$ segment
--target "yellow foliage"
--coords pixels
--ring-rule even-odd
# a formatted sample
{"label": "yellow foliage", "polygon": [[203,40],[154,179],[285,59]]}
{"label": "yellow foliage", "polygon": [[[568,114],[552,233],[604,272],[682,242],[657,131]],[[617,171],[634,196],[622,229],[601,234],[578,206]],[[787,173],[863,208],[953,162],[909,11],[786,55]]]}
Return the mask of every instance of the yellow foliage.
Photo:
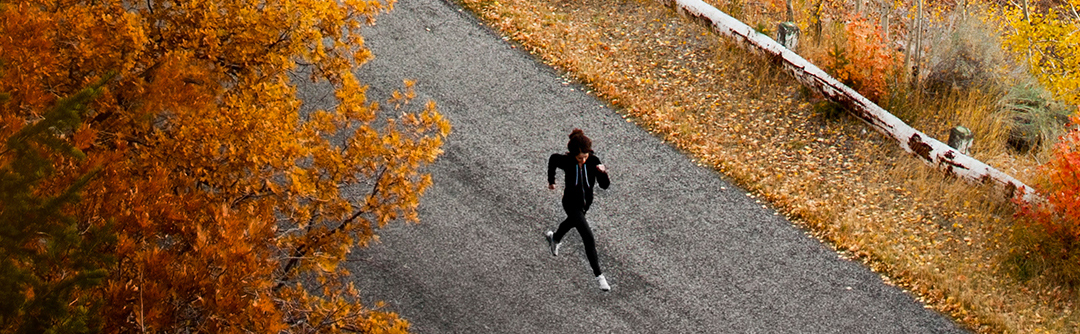
{"label": "yellow foliage", "polygon": [[[394,4],[370,0],[288,0],[112,1],[36,0],[0,4],[0,90],[12,97],[0,106],[0,134],[4,139],[40,118],[40,113],[57,100],[113,72],[118,73],[84,116],[85,124],[70,137],[73,145],[88,153],[88,167],[103,167],[100,177],[86,187],[83,204],[74,214],[81,220],[101,225],[111,220],[119,241],[105,248],[119,260],[102,289],[83,296],[105,300],[103,331],[230,332],[366,331],[403,333],[409,325],[395,314],[363,306],[342,280],[349,272],[337,265],[353,246],[365,245],[374,238],[373,228],[402,217],[415,221],[419,197],[432,181],[418,169],[434,161],[450,128],[431,102],[417,112],[396,112],[402,119],[382,122],[377,105],[368,101],[352,70],[371,58],[358,29]],[[300,63],[310,68],[308,79],[333,83],[339,107],[302,117],[295,88],[288,75]],[[347,197],[340,188],[360,184],[371,191],[362,197]],[[392,102],[403,107],[414,95],[409,81],[404,92]],[[315,278],[328,293],[312,291],[298,278]],[[57,166],[59,175],[81,175],[73,166]]]}
{"label": "yellow foliage", "polygon": [[1080,7],[1080,0],[1068,0],[1049,8],[1038,8],[1033,4],[1026,14],[1023,8],[1012,6],[1002,7],[1000,20],[1006,25],[1002,31],[1004,36],[1003,42],[1004,46],[1025,61],[1039,81],[1060,99],[1074,105],[1080,105],[1080,33],[1080,16],[1075,8]]}

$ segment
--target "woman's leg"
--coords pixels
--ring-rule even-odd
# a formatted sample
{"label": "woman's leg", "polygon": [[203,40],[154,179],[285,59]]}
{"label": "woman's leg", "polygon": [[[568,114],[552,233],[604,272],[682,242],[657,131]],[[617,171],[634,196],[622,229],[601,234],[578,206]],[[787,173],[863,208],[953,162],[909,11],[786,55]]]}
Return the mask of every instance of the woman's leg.
{"label": "woman's leg", "polygon": [[585,219],[583,213],[580,217],[580,222],[576,226],[584,246],[587,258],[593,271],[594,276],[598,276],[602,274],[599,266],[598,257],[595,245],[595,240],[590,227]]}
{"label": "woman's leg", "polygon": [[584,218],[582,210],[579,206],[568,205],[568,202],[565,198],[562,203],[564,210],[568,217],[559,225],[553,236],[553,241],[556,243],[560,243],[565,234],[571,229],[576,227],[581,220],[582,222]]}
{"label": "woman's leg", "polygon": [[563,207],[568,217],[561,223],[556,231],[553,235],[553,240],[556,244],[561,242],[564,235],[572,228],[576,228],[580,235],[585,249],[586,255],[595,276],[599,276],[601,273],[599,265],[597,252],[595,246],[595,240],[590,228],[586,220],[584,210],[579,206],[568,205],[564,200]]}
{"label": "woman's leg", "polygon": [[568,216],[564,221],[560,223],[553,235],[552,238],[555,243],[561,243],[561,241],[564,236],[568,231],[576,226],[575,221]]}

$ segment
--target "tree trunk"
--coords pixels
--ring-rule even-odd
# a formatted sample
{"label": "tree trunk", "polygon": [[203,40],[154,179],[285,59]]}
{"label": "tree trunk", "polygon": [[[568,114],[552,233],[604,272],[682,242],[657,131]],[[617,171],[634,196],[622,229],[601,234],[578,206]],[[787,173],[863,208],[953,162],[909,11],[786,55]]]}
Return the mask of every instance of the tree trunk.
{"label": "tree trunk", "polygon": [[787,22],[793,22],[795,21],[792,0],[786,0],[786,8]]}
{"label": "tree trunk", "polygon": [[889,48],[894,46],[890,43],[890,17],[892,10],[892,6],[893,2],[889,0],[881,0],[880,24],[882,28],[883,34],[883,38]]}
{"label": "tree trunk", "polygon": [[[824,6],[824,0],[817,0],[812,13],[810,29],[814,40],[815,45],[820,45],[821,40],[822,28],[822,15],[821,15],[823,4]],[[662,0],[666,2],[672,3],[673,0]]]}
{"label": "tree trunk", "polygon": [[912,50],[912,67],[911,86],[915,88],[919,81],[920,69],[922,58],[922,41],[923,37],[922,34],[924,29],[922,16],[923,12],[922,7],[923,0],[918,0],[917,3],[916,24],[915,25],[916,29],[913,35],[914,37],[914,47]]}
{"label": "tree trunk", "polygon": [[1029,8],[1029,1],[1027,0],[1023,0],[1022,3],[1022,7],[1023,17],[1025,22],[1030,23]]}
{"label": "tree trunk", "polygon": [[896,140],[900,147],[930,165],[938,168],[949,174],[977,183],[992,181],[999,185],[1010,199],[1023,193],[1021,200],[1032,202],[1039,198],[1032,189],[1020,181],[977,160],[961,153],[941,142],[911,127],[893,115],[830,76],[813,64],[766,36],[700,0],[662,0],[670,7],[704,25],[718,34],[732,38],[740,45],[750,50],[762,53],[770,60],[780,65],[804,85],[843,106],[854,115],[885,135]]}

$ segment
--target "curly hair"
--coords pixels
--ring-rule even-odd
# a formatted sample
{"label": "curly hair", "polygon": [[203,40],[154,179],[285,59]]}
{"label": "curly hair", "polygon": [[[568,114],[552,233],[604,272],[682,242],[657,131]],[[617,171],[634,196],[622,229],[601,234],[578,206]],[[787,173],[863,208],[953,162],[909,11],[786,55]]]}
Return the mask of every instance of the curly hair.
{"label": "curly hair", "polygon": [[570,139],[567,145],[567,149],[571,155],[576,155],[582,153],[593,153],[591,146],[591,140],[585,136],[583,130],[575,128],[570,134],[569,137]]}

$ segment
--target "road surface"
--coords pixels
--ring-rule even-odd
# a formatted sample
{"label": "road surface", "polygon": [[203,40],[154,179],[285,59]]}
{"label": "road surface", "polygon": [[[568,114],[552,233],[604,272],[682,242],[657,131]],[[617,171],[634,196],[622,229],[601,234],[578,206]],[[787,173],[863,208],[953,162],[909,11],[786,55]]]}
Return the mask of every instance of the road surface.
{"label": "road surface", "polygon": [[[364,30],[367,44],[377,57],[359,70],[360,80],[371,85],[368,98],[383,99],[406,78],[415,80],[419,103],[432,98],[454,126],[443,155],[429,170],[435,182],[420,202],[420,225],[395,223],[377,232],[382,242],[351,254],[349,265],[369,305],[378,299],[411,322],[416,333],[948,333],[965,331],[947,318],[927,308],[859,263],[841,259],[832,250],[756,201],[710,168],[699,167],[687,156],[626,120],[604,103],[563,80],[557,72],[503,39],[454,3],[441,0],[399,0],[391,13],[379,16],[376,25]],[[577,126],[593,139],[595,151],[611,172],[612,188],[598,191],[588,218],[596,237],[601,265],[614,290],[602,293],[591,274],[577,232],[567,234],[559,258],[550,255],[542,233],[566,218],[558,202],[562,191],[546,188],[546,160],[551,153],[564,152],[568,133]],[[317,88],[302,87],[301,94],[311,101],[327,96]]]}

